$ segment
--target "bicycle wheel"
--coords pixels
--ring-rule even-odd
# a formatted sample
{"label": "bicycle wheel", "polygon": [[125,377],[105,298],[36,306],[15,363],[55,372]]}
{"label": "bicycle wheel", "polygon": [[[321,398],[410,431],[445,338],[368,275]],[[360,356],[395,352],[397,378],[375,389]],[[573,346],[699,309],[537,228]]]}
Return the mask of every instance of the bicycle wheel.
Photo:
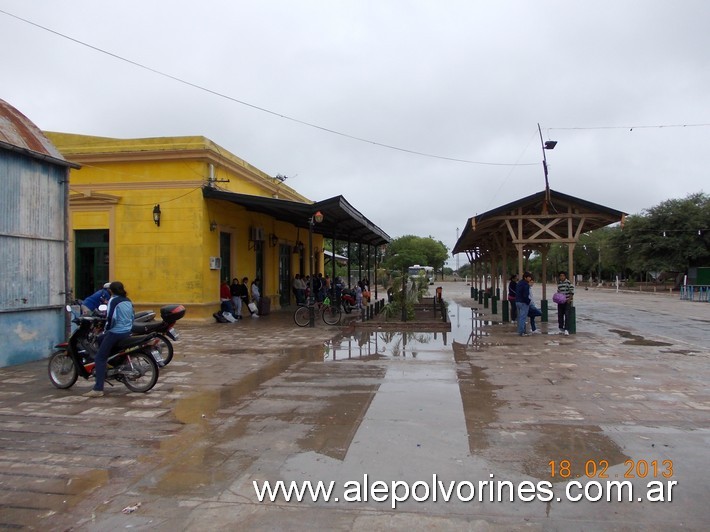
{"label": "bicycle wheel", "polygon": [[309,323],[309,307],[305,306],[301,306],[296,309],[294,316],[294,320],[297,325],[301,327],[306,327]]}
{"label": "bicycle wheel", "polygon": [[328,305],[323,308],[322,314],[322,318],[325,323],[329,325],[335,325],[339,323],[341,318],[341,310],[335,306],[331,305]]}

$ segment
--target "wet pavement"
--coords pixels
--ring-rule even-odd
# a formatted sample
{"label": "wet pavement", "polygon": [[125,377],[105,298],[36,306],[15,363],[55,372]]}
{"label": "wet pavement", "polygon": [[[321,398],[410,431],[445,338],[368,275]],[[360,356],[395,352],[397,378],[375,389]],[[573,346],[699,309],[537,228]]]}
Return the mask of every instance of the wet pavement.
{"label": "wet pavement", "polygon": [[[175,344],[175,360],[161,372],[158,384],[149,394],[135,394],[117,386],[98,399],[80,397],[92,384],[82,380],[70,390],[55,390],[48,381],[45,361],[0,369],[0,529],[83,530],[314,530],[708,530],[710,490],[704,470],[710,456],[710,306],[660,294],[619,293],[599,290],[577,291],[577,335],[558,336],[554,321],[540,327],[544,334],[523,337],[468,297],[471,289],[463,283],[442,283],[452,326],[450,334],[361,330],[353,326],[297,328],[286,311],[236,324],[180,324],[181,340]],[[280,481],[335,482],[332,495],[340,500],[259,502],[254,485]],[[569,501],[565,490],[579,480],[569,496],[583,495],[585,482],[628,481],[634,488],[632,501]],[[354,482],[391,488],[397,481],[396,495],[414,487],[407,500],[377,500],[377,491],[347,492]],[[645,501],[649,482],[661,482],[669,502]],[[528,503],[519,486],[543,486]],[[502,490],[503,502],[491,498],[490,485]]]}

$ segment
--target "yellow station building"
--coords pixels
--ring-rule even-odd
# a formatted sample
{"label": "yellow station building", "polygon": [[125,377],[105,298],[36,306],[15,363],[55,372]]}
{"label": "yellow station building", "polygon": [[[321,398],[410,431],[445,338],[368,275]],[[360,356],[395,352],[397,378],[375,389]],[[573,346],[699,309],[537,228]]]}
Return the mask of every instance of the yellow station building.
{"label": "yellow station building", "polygon": [[[203,136],[119,139],[52,132],[44,132],[65,159],[82,166],[70,172],[69,213],[69,275],[75,298],[85,298],[109,280],[122,280],[137,309],[155,309],[165,304],[180,303],[187,307],[186,319],[209,319],[219,307],[220,279],[261,278],[261,294],[270,300],[272,310],[293,302],[291,283],[295,274],[311,274],[308,236],[312,235],[314,272],[324,272],[324,237],[371,246],[380,246],[390,241],[389,237],[340,196],[317,202],[309,200],[285,184],[282,178],[268,175]],[[313,223],[316,211],[323,215],[322,223]]]}

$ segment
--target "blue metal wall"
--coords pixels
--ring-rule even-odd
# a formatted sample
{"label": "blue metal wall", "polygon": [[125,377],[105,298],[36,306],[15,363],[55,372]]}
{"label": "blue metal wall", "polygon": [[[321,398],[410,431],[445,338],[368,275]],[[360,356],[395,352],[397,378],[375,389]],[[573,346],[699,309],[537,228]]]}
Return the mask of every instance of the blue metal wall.
{"label": "blue metal wall", "polygon": [[55,309],[51,310],[37,310],[21,312],[0,313],[0,338],[3,338],[3,347],[0,351],[0,367],[23,363],[45,358],[53,351],[53,346],[64,340],[64,314],[63,309]]}
{"label": "blue metal wall", "polygon": [[64,197],[67,175],[67,168],[28,155],[0,148],[0,337],[4,343],[0,354],[0,367],[45,358],[54,344],[62,340],[64,328],[65,282],[66,259],[64,234],[66,219]]}

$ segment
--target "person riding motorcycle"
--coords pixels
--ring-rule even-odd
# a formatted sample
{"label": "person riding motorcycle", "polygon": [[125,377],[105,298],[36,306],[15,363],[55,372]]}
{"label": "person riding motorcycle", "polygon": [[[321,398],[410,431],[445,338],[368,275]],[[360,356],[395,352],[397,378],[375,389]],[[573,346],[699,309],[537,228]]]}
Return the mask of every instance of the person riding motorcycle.
{"label": "person riding motorcycle", "polygon": [[102,397],[107,367],[107,361],[112,349],[117,342],[131,335],[134,312],[132,303],[127,294],[122,283],[117,280],[109,284],[108,290],[111,295],[108,305],[105,330],[98,340],[100,344],[95,357],[95,383],[93,389],[83,395],[87,397]]}

